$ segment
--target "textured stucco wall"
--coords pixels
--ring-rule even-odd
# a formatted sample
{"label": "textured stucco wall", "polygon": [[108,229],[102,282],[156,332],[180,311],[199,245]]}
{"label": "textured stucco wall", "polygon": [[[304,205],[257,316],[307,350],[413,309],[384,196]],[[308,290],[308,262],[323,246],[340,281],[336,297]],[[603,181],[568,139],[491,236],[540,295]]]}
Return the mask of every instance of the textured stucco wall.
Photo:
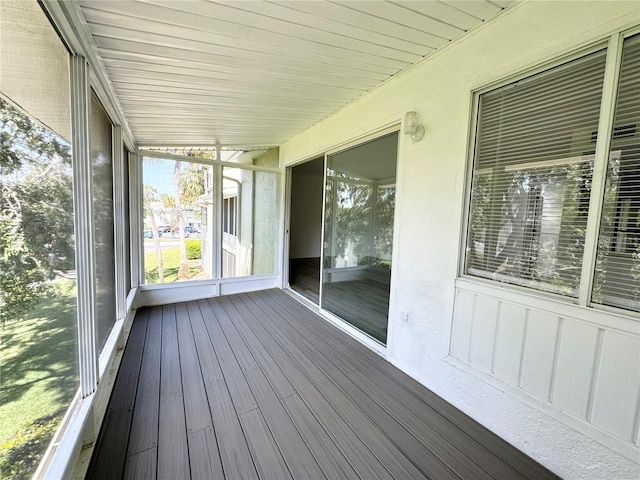
{"label": "textured stucco wall", "polygon": [[[281,165],[286,166],[400,121],[407,111],[416,110],[427,131],[423,141],[414,144],[406,135],[400,135],[394,251],[394,274],[391,297],[387,359],[522,450],[565,478],[639,478],[639,465],[512,396],[444,361],[449,347],[464,191],[465,171],[473,90],[503,80],[599,41],[606,42],[607,36],[616,30],[640,24],[640,5],[636,2],[552,2],[530,1],[511,7],[496,19],[471,32],[462,40],[451,45],[310,129],[281,145]],[[400,311],[409,311],[409,323],[400,323]]]}
{"label": "textured stucco wall", "polygon": [[[275,266],[275,250],[277,223],[277,202],[276,198],[277,182],[277,177],[274,173],[260,172],[254,172],[254,214],[253,263],[253,275],[269,274],[274,272]],[[269,150],[254,160],[254,166],[278,167],[279,151],[276,147]]]}

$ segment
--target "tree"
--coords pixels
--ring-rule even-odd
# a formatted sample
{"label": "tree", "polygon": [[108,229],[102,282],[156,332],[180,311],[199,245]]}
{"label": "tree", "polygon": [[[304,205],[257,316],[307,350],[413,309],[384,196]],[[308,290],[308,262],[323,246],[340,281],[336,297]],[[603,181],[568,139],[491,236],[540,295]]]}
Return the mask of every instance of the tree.
{"label": "tree", "polygon": [[[197,219],[199,215],[199,204],[201,197],[205,192],[205,186],[207,166],[188,162],[183,166],[183,162],[170,160],[173,162],[173,174],[171,180],[173,188],[173,193],[158,193],[157,189],[149,185],[144,185],[145,189],[149,188],[148,192],[151,196],[150,201],[160,202],[166,211],[170,211],[171,218],[168,223],[173,227],[173,234],[177,233],[178,241],[178,247],[180,251],[178,270],[178,280],[188,279],[191,273],[188,262],[185,235],[185,227],[187,222],[185,212],[188,207],[196,207],[194,215]],[[157,160],[145,158],[145,162],[158,163],[171,162],[167,160]],[[163,182],[162,186],[167,187]],[[161,284],[164,279],[160,279]]]}
{"label": "tree", "polygon": [[170,224],[171,226],[175,226],[177,223],[177,217],[175,201],[175,197],[166,193],[161,193],[159,197],[163,207],[166,209],[168,208],[171,209]]}
{"label": "tree", "polygon": [[71,160],[70,145],[0,97],[0,301],[0,321],[20,318],[25,310],[50,289],[51,281],[73,269],[75,262]]}
{"label": "tree", "polygon": [[182,202],[182,194],[180,185],[181,173],[181,161],[176,161],[174,167],[173,182],[174,190],[175,208],[177,220],[179,236],[180,260],[178,274],[178,280],[187,279],[189,275],[189,269],[187,259],[184,231],[185,226],[184,221],[184,208]]}
{"label": "tree", "polygon": [[335,232],[333,232],[335,245],[333,255],[345,257],[356,257],[358,265],[370,263],[374,256],[372,240],[373,226],[374,222],[372,216],[373,212],[372,205],[374,201],[372,183],[338,172],[331,176],[334,199],[332,200],[335,218]]}
{"label": "tree", "polygon": [[201,164],[188,163],[186,167],[182,170],[182,162],[177,161],[174,168],[174,175],[173,179],[174,185],[174,208],[178,225],[180,248],[180,261],[178,275],[178,279],[186,279],[189,275],[189,270],[187,259],[185,237],[185,220],[184,216],[185,210],[185,206],[195,204],[204,192],[205,172]]}
{"label": "tree", "polygon": [[205,177],[206,173],[205,166],[200,164],[188,164],[186,168],[181,170],[180,185],[182,200],[185,205],[193,205],[197,203],[200,198],[205,192]]}
{"label": "tree", "polygon": [[164,267],[157,223],[155,217],[152,206],[153,202],[157,202],[157,189],[149,185],[144,185],[143,200],[144,216],[149,219],[149,224],[151,225],[155,246],[158,264],[159,283],[164,283]]}

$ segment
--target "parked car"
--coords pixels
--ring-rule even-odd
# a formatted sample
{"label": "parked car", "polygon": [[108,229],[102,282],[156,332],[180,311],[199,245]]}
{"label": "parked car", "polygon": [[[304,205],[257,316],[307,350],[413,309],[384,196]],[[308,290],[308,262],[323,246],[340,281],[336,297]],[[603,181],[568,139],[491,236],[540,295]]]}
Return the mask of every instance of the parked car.
{"label": "parked car", "polygon": [[152,239],[153,237],[153,232],[150,230],[146,231],[144,231],[143,237],[146,239]]}
{"label": "parked car", "polygon": [[[187,228],[189,227],[185,227],[184,233],[184,237],[187,238],[190,236],[190,231],[187,231]],[[174,233],[173,231],[173,238],[177,238],[176,239],[180,237],[179,231],[175,231]]]}

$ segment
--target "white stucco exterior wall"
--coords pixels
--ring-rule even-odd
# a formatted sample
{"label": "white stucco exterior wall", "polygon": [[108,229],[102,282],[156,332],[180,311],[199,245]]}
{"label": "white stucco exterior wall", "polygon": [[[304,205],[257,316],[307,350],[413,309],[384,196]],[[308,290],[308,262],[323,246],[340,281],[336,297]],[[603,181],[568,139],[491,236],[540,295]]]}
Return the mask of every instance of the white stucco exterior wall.
{"label": "white stucco exterior wall", "polygon": [[[316,157],[328,150],[401,121],[407,111],[416,110],[426,129],[424,140],[414,144],[408,136],[400,135],[394,253],[387,359],[462,410],[564,478],[615,479],[640,478],[640,459],[632,461],[495,387],[457,368],[446,360],[449,347],[462,215],[472,97],[473,90],[507,79],[600,41],[604,44],[611,33],[640,24],[640,4],[636,2],[595,1],[591,2],[529,1],[511,7],[496,19],[484,25],[315,126],[293,138],[281,146],[281,166]],[[409,324],[399,323],[400,311],[409,311]]]}

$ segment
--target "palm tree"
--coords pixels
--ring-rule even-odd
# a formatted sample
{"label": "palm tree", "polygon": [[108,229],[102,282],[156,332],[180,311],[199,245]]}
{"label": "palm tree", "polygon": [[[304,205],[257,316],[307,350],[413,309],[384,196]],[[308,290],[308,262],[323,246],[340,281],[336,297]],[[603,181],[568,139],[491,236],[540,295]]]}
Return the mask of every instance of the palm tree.
{"label": "palm tree", "polygon": [[[205,172],[204,165],[187,163],[186,168],[182,168],[182,161],[175,161],[173,172],[173,195],[164,193],[160,194],[159,199],[165,208],[171,208],[172,214],[172,225],[177,227],[180,255],[179,255],[178,280],[184,280],[189,278],[190,274],[190,270],[187,258],[185,238],[185,207],[198,202],[199,198],[205,191]],[[154,200],[156,200],[157,192],[154,188]],[[154,224],[154,231],[158,230]],[[157,161],[155,162],[163,162],[163,160]]]}
{"label": "palm tree", "polygon": [[149,185],[144,185],[143,199],[144,213],[145,217],[149,218],[149,222],[152,229],[158,264],[159,283],[164,283],[164,268],[161,248],[157,223],[155,217],[151,204],[157,200],[157,190],[153,187]]}
{"label": "palm tree", "polygon": [[184,209],[182,203],[182,194],[180,182],[181,176],[181,161],[176,161],[174,167],[173,182],[176,217],[178,226],[179,237],[180,259],[178,274],[178,279],[181,280],[189,278],[189,269],[187,261],[186,248],[184,233]]}

